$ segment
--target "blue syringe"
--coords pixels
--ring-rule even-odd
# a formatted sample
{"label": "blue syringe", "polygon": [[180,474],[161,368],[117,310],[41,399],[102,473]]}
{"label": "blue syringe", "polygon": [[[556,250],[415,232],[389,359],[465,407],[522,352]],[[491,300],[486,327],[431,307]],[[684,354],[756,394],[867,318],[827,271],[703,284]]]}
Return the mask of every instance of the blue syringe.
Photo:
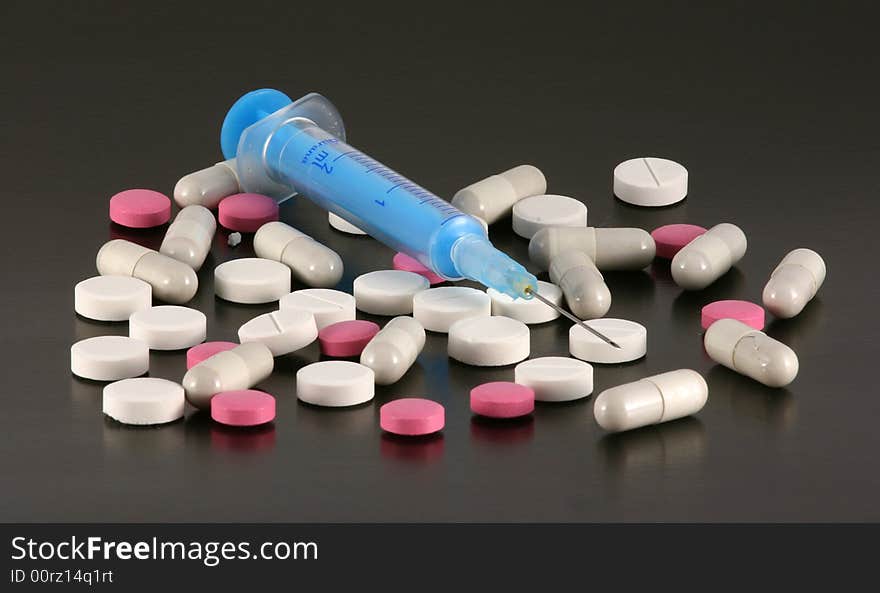
{"label": "blue syringe", "polygon": [[612,344],[608,339],[537,293],[537,278],[511,258],[493,246],[480,223],[447,202],[346,143],[341,116],[331,102],[319,94],[311,93],[294,102],[281,91],[262,89],[245,94],[229,110],[221,130],[221,146],[226,159],[234,158],[241,189],[266,195],[280,200],[299,193],[355,225],[379,241],[418,260],[444,278],[452,280],[467,278],[515,298],[537,298]]}

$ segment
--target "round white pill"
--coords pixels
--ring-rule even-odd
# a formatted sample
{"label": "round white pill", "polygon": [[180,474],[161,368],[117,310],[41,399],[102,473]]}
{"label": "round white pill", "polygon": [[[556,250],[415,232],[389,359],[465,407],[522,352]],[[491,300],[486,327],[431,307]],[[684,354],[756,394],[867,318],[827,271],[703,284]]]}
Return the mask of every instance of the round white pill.
{"label": "round white pill", "polygon": [[413,298],[417,293],[430,288],[430,282],[423,276],[412,272],[397,270],[380,270],[361,275],[353,281],[353,290],[357,309],[370,314],[393,316],[411,314],[413,309]]}
{"label": "round white pill", "polygon": [[528,327],[522,322],[505,316],[492,316],[490,317],[474,317],[457,321],[449,328],[448,343],[448,353],[450,357],[463,363],[478,366],[502,366],[516,363],[528,358],[530,351],[530,333]]}
{"label": "round white pill", "polygon": [[146,343],[139,340],[123,336],[99,336],[79,341],[71,346],[71,371],[76,375],[83,378],[99,381],[115,381],[126,378],[135,377],[146,373],[149,367],[149,349]]}
{"label": "round white pill", "polygon": [[573,325],[569,332],[569,349],[572,356],[593,363],[611,364],[629,362],[645,356],[647,344],[647,329],[642,325],[628,320],[609,318],[590,320],[587,325],[606,336],[618,344],[621,348],[616,348],[608,344],[579,325]]}
{"label": "round white pill", "polygon": [[515,382],[531,388],[535,393],[535,399],[539,401],[568,401],[582,398],[591,394],[593,390],[593,368],[590,364],[576,359],[560,357],[545,357],[525,361],[515,367]]}
{"label": "round white pill", "polygon": [[684,199],[687,195],[688,177],[687,169],[678,163],[667,159],[651,157],[644,157],[627,160],[616,166],[613,173],[613,193],[624,202],[639,206],[657,207],[673,204]]}
{"label": "round white pill", "polygon": [[340,291],[331,289],[313,288],[295,291],[282,297],[279,304],[281,310],[296,309],[302,310],[312,313],[319,331],[325,327],[334,323],[355,319],[356,313],[356,298],[350,294]]}
{"label": "round white pill", "polygon": [[[512,318],[527,324],[537,324],[549,322],[559,317],[559,312],[535,298],[530,299],[514,298],[490,288],[486,291],[491,299],[492,315],[500,315]],[[542,296],[556,305],[560,305],[562,298],[562,292],[559,287],[551,283],[543,281],[538,281],[538,293]]]}
{"label": "round white pill", "polygon": [[103,413],[119,422],[134,425],[149,425],[169,423],[180,418],[184,415],[185,401],[184,390],[181,385],[165,379],[147,377],[126,379],[107,385],[103,391]]}
{"label": "round white pill", "polygon": [[238,334],[241,343],[260,342],[267,346],[275,357],[290,353],[305,347],[312,343],[317,337],[318,332],[313,314],[307,311],[296,309],[287,309],[261,315],[247,322],[240,327]]}
{"label": "round white pill", "polygon": [[214,271],[216,295],[228,301],[245,304],[258,304],[267,303],[279,300],[284,295],[290,293],[291,285],[291,270],[285,265],[276,261],[260,258],[243,258],[225,262],[217,266]]}
{"label": "round white pill", "polygon": [[129,321],[129,336],[144,342],[153,350],[176,350],[188,348],[200,343],[206,339],[206,316],[198,310],[180,306],[169,305],[158,306],[133,314]]}
{"label": "round white pill", "polygon": [[368,234],[356,226],[350,223],[343,218],[337,215],[332,212],[328,212],[328,220],[331,227],[341,232],[354,235],[366,235]]}
{"label": "round white pill", "polygon": [[422,291],[416,294],[413,299],[413,317],[422,324],[426,330],[437,332],[446,333],[452,324],[459,320],[472,317],[489,316],[491,312],[491,299],[486,293],[476,289],[468,287],[453,286],[434,288]]}
{"label": "round white pill", "polygon": [[77,283],[74,290],[74,307],[77,314],[90,319],[102,321],[126,321],[134,312],[150,308],[152,304],[152,289],[149,284],[139,279],[128,276],[96,276]]}
{"label": "round white pill", "polygon": [[582,202],[569,197],[557,195],[541,195],[526,198],[519,201],[513,207],[512,223],[514,232],[519,236],[529,239],[540,230],[546,227],[564,226],[569,227],[587,227],[587,208]]}
{"label": "round white pill", "polygon": [[357,405],[368,401],[374,397],[375,386],[373,370],[360,364],[348,361],[324,361],[305,366],[298,371],[296,377],[297,398],[312,405],[336,407]]}

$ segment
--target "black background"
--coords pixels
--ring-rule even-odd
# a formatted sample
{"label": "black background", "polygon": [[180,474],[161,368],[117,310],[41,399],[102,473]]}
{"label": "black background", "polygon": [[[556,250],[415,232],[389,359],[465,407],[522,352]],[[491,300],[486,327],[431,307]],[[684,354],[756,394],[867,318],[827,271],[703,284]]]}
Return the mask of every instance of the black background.
{"label": "black background", "polygon": [[[384,4],[217,2],[198,7],[78,3],[4,4],[1,27],[3,184],[3,408],[0,412],[0,521],[705,521],[877,520],[879,485],[875,420],[880,414],[876,380],[876,230],[880,136],[876,18],[865,9],[827,4],[732,3],[710,7],[628,2],[585,5],[548,3]],[[109,237],[127,237],[157,248],[164,230],[131,234],[107,221],[107,200],[121,188],[148,187],[170,193],[179,176],[219,160],[218,129],[227,108],[242,92],[267,85],[293,96],[319,90],[341,109],[352,144],[447,199],[463,185],[523,162],[543,169],[551,192],[574,196],[588,204],[591,225],[655,227],[674,222],[740,224],[749,238],[749,250],[737,268],[703,292],[684,294],[674,285],[662,263],[640,273],[606,275],[614,300],[609,316],[638,320],[649,329],[649,356],[638,363],[596,368],[596,391],[659,372],[688,366],[702,372],[710,385],[709,404],[695,417],[622,435],[605,436],[592,419],[592,400],[539,406],[531,420],[503,424],[475,421],[468,410],[468,388],[487,380],[512,379],[513,369],[478,370],[447,359],[444,336],[431,336],[417,366],[398,385],[379,389],[373,403],[346,411],[318,409],[297,403],[293,374],[319,357],[316,345],[278,360],[274,376],[260,386],[278,398],[278,419],[267,431],[224,431],[198,413],[163,428],[137,429],[117,425],[101,416],[101,386],[69,375],[69,345],[80,338],[127,332],[125,324],[102,324],[75,317],[72,306],[73,284],[94,274],[94,254]],[[787,251],[803,245],[821,252],[830,272],[821,293],[797,319],[769,324],[768,333],[793,347],[800,357],[801,375],[787,389],[770,389],[715,365],[701,352],[700,306],[723,297],[758,301],[769,273]],[[634,209],[611,196],[611,170],[619,161],[646,154],[673,158],[690,169],[690,196],[666,209]],[[282,207],[283,219],[334,247],[346,262],[343,290],[362,272],[390,267],[392,252],[374,241],[335,233],[317,207],[299,199]],[[414,443],[381,436],[378,406],[400,396],[425,396],[445,404],[448,422],[441,436]],[[232,251],[220,231],[193,305],[209,315],[208,339],[234,339],[239,324],[273,307],[233,305],[213,298],[212,265],[251,253],[249,240]],[[567,323],[532,326],[532,356],[567,354]],[[183,353],[152,353],[150,375],[179,380],[185,369]],[[526,244],[502,220],[490,230],[495,244],[527,264]]]}

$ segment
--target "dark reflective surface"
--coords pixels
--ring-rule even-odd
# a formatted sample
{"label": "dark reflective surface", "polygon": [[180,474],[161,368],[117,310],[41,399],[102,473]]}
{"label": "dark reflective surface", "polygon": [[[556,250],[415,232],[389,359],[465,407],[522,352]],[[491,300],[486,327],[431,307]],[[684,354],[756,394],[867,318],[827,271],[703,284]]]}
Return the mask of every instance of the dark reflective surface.
{"label": "dark reflective surface", "polygon": [[[388,15],[372,4],[330,14],[300,3],[270,18],[219,3],[213,13],[230,15],[229,22],[211,21],[183,6],[154,7],[150,18],[115,12],[70,14],[63,7],[6,18],[22,27],[3,37],[7,89],[1,135],[7,143],[2,351],[4,412],[0,416],[0,521],[198,521],[415,520],[454,521],[707,520],[852,520],[879,519],[877,325],[871,312],[880,297],[871,255],[876,251],[878,103],[873,19],[852,18],[800,5],[760,8],[762,26],[696,4],[679,13],[664,4],[604,4],[576,16],[570,4],[538,11],[499,10],[472,3],[464,20],[446,8]],[[560,405],[539,404],[530,417],[500,423],[472,416],[468,391],[481,382],[513,379],[513,368],[477,369],[447,359],[445,335],[430,334],[417,364],[397,385],[377,388],[375,401],[352,409],[325,410],[297,402],[295,371],[321,358],[317,344],[276,361],[276,373],[259,387],[277,397],[277,420],[266,427],[233,431],[190,409],[185,420],[156,428],[130,428],[103,418],[100,385],[69,376],[69,346],[76,340],[103,334],[126,335],[127,327],[81,319],[72,312],[73,284],[93,274],[96,250],[109,238],[122,237],[156,248],[165,230],[131,231],[107,222],[107,200],[122,188],[147,187],[170,193],[179,176],[219,161],[218,132],[225,110],[245,89],[273,86],[293,95],[320,90],[340,107],[353,144],[447,199],[467,183],[526,161],[542,168],[552,191],[584,200],[592,224],[652,228],[671,223],[737,223],[749,237],[748,254],[734,269],[705,291],[684,294],[672,283],[666,261],[640,272],[606,274],[614,297],[610,316],[637,320],[648,327],[648,357],[630,364],[595,366],[595,391],[668,370],[689,367],[703,373],[710,387],[709,402],[699,416],[620,435],[604,435],[592,417],[592,398]],[[795,320],[769,321],[767,331],[798,351],[801,375],[786,390],[772,390],[712,363],[703,352],[700,307],[722,297],[758,301],[767,276],[787,250],[811,246],[826,258],[829,277],[818,298]],[[625,158],[659,155],[683,162],[690,170],[690,196],[678,205],[660,209],[637,209],[610,196],[612,168]],[[345,259],[344,291],[360,273],[390,267],[393,252],[370,239],[331,230],[324,212],[302,199],[281,208],[283,219],[331,246]],[[274,307],[235,305],[213,296],[212,267],[228,259],[253,256],[251,235],[233,249],[220,228],[191,305],[207,313],[209,340],[234,340],[240,324]],[[378,407],[405,395],[430,397],[446,406],[445,431],[423,439],[394,438],[378,429]],[[532,356],[567,355],[568,323],[532,326]],[[149,374],[179,381],[185,371],[185,353],[153,352]],[[496,245],[527,264],[527,244],[502,220],[490,230]],[[163,43],[142,43],[160,29]]]}

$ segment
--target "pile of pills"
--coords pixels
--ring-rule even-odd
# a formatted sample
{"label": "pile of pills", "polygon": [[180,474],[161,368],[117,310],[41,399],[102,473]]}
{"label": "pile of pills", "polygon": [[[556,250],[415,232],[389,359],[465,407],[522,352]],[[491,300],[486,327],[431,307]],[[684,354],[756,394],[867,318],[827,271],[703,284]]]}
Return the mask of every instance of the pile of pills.
{"label": "pile of pills", "polygon": [[[588,227],[587,207],[578,199],[547,193],[547,179],[537,167],[524,164],[469,185],[455,194],[452,204],[487,228],[509,216],[515,233],[527,240],[530,261],[550,277],[536,288],[547,301],[566,308],[616,345],[607,343],[580,325],[570,326],[568,356],[533,356],[530,326],[559,321],[559,311],[536,299],[515,299],[496,291],[449,285],[445,278],[405,253],[395,254],[390,269],[373,271],[354,278],[352,295],[336,289],[343,275],[344,263],[336,251],[280,220],[276,200],[241,190],[233,162],[227,161],[182,177],[173,191],[180,210],[171,221],[171,199],[156,191],[132,188],[111,197],[108,212],[113,223],[134,228],[156,227],[171,222],[158,252],[120,238],[105,243],[96,254],[98,276],[80,281],[74,288],[74,309],[80,316],[103,322],[128,322],[129,336],[100,336],[79,341],[71,346],[71,371],[86,380],[108,382],[103,391],[103,413],[122,424],[159,425],[182,418],[187,405],[209,412],[213,422],[247,428],[275,420],[275,397],[256,388],[273,373],[276,359],[318,342],[323,360],[301,367],[296,374],[296,397],[307,405],[323,407],[357,406],[373,400],[376,385],[394,385],[416,364],[429,332],[447,341],[448,356],[457,364],[510,368],[510,380],[485,382],[469,389],[472,413],[501,420],[532,414],[536,402],[566,402],[592,395],[595,365],[623,364],[647,355],[647,327],[633,320],[606,318],[613,298],[602,272],[641,270],[658,258],[670,261],[672,279],[684,290],[703,290],[734,267],[747,253],[746,234],[726,221],[707,228],[681,223],[653,229]],[[790,384],[798,373],[798,357],[792,349],[764,333],[766,311],[778,318],[796,317],[817,293],[826,277],[825,263],[816,251],[800,248],[787,253],[770,275],[762,296],[763,305],[732,299],[708,303],[701,312],[705,351],[717,363],[773,388]],[[595,398],[593,409],[596,424],[608,431],[621,431],[680,418],[701,411],[708,398],[708,386],[700,374],[684,367],[607,389]],[[213,268],[215,295],[224,301],[242,304],[278,303],[278,310],[253,317],[238,328],[237,341],[206,341],[208,319],[202,312],[185,306],[199,290],[198,274],[211,249],[218,223],[230,231],[229,245],[251,239],[256,256],[229,260]],[[682,165],[667,159],[648,157],[624,161],[613,170],[613,190],[618,199],[640,207],[669,206],[687,197],[688,172]],[[414,438],[443,430],[446,414],[441,403],[409,394],[381,405],[378,426],[387,432]],[[185,351],[186,371],[179,382],[149,377],[149,350]],[[327,222],[340,233],[366,235],[358,226],[330,211]],[[390,318],[384,325],[357,318],[357,311]],[[291,291],[295,282],[309,287]]]}

